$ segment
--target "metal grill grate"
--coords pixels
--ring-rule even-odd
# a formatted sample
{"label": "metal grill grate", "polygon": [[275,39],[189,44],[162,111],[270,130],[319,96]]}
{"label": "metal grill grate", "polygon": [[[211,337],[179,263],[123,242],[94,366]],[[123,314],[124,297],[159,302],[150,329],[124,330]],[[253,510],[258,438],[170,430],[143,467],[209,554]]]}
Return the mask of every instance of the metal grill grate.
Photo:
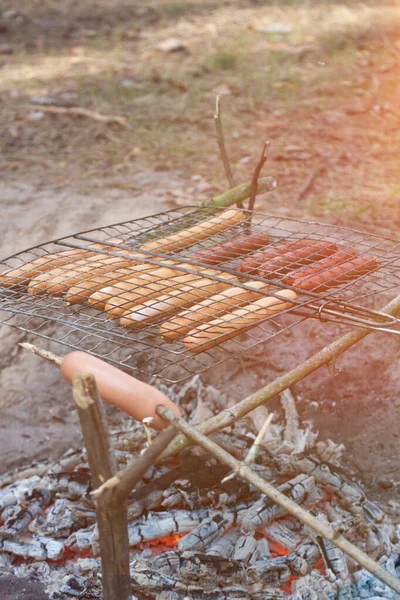
{"label": "metal grill grate", "polygon": [[[75,349],[82,349],[132,371],[138,378],[149,379],[151,376],[167,382],[178,382],[284,333],[311,316],[361,326],[389,329],[398,323],[396,319],[375,311],[400,287],[400,244],[395,240],[331,225],[241,211],[245,218],[225,222],[225,228],[211,229],[212,235],[201,239],[194,231],[184,239],[184,246],[170,250],[165,245],[149,244],[220,216],[221,208],[184,208],[81,233],[32,248],[5,260],[1,264],[6,270],[15,270],[3,276],[0,274],[0,321]],[[309,258],[297,258],[297,253],[288,267],[273,263],[268,274],[257,270],[238,272],[238,267],[259,251],[276,248],[282,243],[291,244],[293,252],[300,244],[311,244],[313,247],[321,241],[336,254],[354,252],[357,257],[368,255],[372,262],[366,272],[354,272],[346,280],[332,280],[328,287],[307,290],[298,288],[296,281],[288,280],[288,273],[325,259],[324,250]],[[252,292],[251,302],[268,296],[283,301],[282,289],[295,291],[297,296],[286,301],[279,313],[268,314],[257,309],[258,323],[251,323],[244,316],[234,335],[225,340],[224,328],[229,327],[225,320],[211,347],[196,339],[190,344],[187,318],[196,319],[194,327],[201,325],[207,337],[215,324],[210,319],[214,304],[203,302],[230,287],[238,288],[236,296],[219,302],[229,302],[229,309],[220,304],[213,318],[241,309],[248,315],[250,296],[240,296],[246,292]],[[268,244],[253,245],[252,251],[240,255],[231,249],[228,261],[211,265],[218,255],[215,246],[246,235],[246,239],[259,233],[268,236]],[[102,288],[113,286],[114,317],[101,304]],[[185,328],[175,320],[177,311],[187,311],[192,304],[198,307],[187,317]],[[154,281],[156,269],[174,269],[174,276]],[[152,311],[153,319],[139,323],[137,319]],[[197,253],[209,249],[208,265]],[[195,282],[206,277],[209,282],[205,288]],[[270,287],[259,288],[255,297],[254,282]],[[137,294],[134,302],[126,297],[126,294]],[[134,283],[130,282],[133,276],[142,278]],[[120,288],[130,286],[130,291]]]}

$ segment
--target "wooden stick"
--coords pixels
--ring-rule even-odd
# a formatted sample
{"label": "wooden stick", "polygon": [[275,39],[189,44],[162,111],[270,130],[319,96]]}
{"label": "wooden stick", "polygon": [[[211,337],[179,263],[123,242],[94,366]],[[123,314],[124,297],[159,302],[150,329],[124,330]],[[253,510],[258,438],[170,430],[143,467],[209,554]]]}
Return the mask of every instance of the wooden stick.
{"label": "wooden stick", "polygon": [[383,568],[378,563],[349,541],[341,534],[330,526],[322,522],[292,500],[279,491],[271,484],[262,479],[251,467],[236,459],[226,451],[190,425],[183,419],[176,416],[168,409],[160,405],[156,410],[157,414],[177,427],[184,434],[207,451],[221,462],[231,467],[241,477],[256,487],[274,502],[278,504],[304,524],[331,542],[377,578],[399,594],[400,592],[400,581]]}
{"label": "wooden stick", "polygon": [[269,147],[269,143],[267,140],[264,144],[262,152],[259,160],[256,166],[251,182],[248,210],[253,211],[254,209],[255,201],[257,193],[260,193],[258,188],[259,176],[262,168],[266,161]]}
{"label": "wooden stick", "polygon": [[137,457],[124,469],[120,471],[110,479],[109,479],[92,493],[98,499],[107,492],[109,498],[111,493],[115,504],[125,501],[129,494],[150,467],[155,464],[160,455],[176,435],[176,429],[171,426],[159,433],[152,443],[143,454]]}
{"label": "wooden stick", "polygon": [[19,346],[30,351],[31,352],[49,361],[58,366],[61,366],[63,359],[51,352],[36,346],[32,344],[23,342],[24,343],[19,343]]}
{"label": "wooden stick", "polygon": [[115,123],[121,126],[127,126],[127,118],[122,116],[104,115],[94,111],[79,107],[68,107],[46,106],[41,106],[40,111],[45,113],[65,115],[72,116],[81,116],[89,118],[106,124]]}
{"label": "wooden stick", "polygon": [[[222,120],[220,106],[220,95],[217,95],[216,100],[215,111],[214,116],[218,147],[219,145],[220,154],[224,169],[227,180],[230,188],[234,188],[235,184],[228,156],[227,154],[225,142],[222,125]],[[242,206],[242,201],[238,200],[237,205],[240,209]]]}
{"label": "wooden stick", "polygon": [[249,450],[244,460],[245,464],[249,465],[253,464],[259,452],[259,448],[268,429],[274,417],[274,413],[270,413],[264,423],[262,427]]}
{"label": "wooden stick", "polygon": [[311,189],[316,178],[320,170],[316,169],[312,169],[309,173],[304,183],[300,189],[296,199],[295,200],[296,204],[297,203],[303,200],[307,195]]}
{"label": "wooden stick", "polygon": [[[260,447],[262,441],[264,437],[266,432],[270,425],[274,417],[274,413],[270,413],[266,419],[262,427],[250,448],[242,464],[250,465],[254,463],[257,457]],[[226,482],[237,477],[239,473],[236,471],[222,479],[222,483]]]}
{"label": "wooden stick", "polygon": [[[204,434],[209,435],[231,425],[237,420],[243,417],[259,406],[266,403],[282,392],[300,381],[321,367],[335,362],[339,356],[373,331],[369,329],[356,329],[339,338],[296,367],[233,406],[222,411],[199,426],[199,430]],[[161,458],[174,455],[191,444],[187,438],[181,434],[170,444]],[[400,295],[397,296],[380,311],[395,316],[400,310]]]}
{"label": "wooden stick", "polygon": [[[129,569],[129,543],[127,523],[127,509],[126,502],[122,502],[119,506],[107,502],[100,498],[96,501],[96,510],[99,532],[102,573],[103,600],[131,600],[131,587]],[[77,408],[92,477],[92,487],[97,488],[114,474],[115,467],[110,445],[108,433],[93,375],[80,373],[73,376],[73,395]]]}

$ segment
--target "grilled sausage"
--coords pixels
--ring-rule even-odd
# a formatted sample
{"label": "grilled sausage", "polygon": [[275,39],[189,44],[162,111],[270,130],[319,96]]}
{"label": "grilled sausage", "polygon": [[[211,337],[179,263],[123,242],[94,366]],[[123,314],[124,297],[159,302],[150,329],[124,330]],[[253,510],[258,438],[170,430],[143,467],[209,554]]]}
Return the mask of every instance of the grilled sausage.
{"label": "grilled sausage", "polygon": [[[168,294],[160,296],[154,300],[150,300],[141,304],[136,304],[133,310],[126,311],[120,321],[121,324],[127,326],[135,328],[139,328],[153,322],[158,321],[164,316],[197,302],[214,294],[230,287],[230,283],[224,283],[205,278],[198,278],[190,284],[179,289],[175,289]],[[236,279],[232,277],[232,281]]]}
{"label": "grilled sausage", "polygon": [[142,287],[138,287],[129,283],[129,289],[133,291],[118,292],[118,294],[111,297],[106,301],[104,309],[109,317],[120,317],[129,309],[146,301],[149,301],[160,296],[164,296],[172,292],[180,290],[180,286],[195,282],[199,280],[198,274],[188,274],[162,280],[149,281],[148,283],[142,282]]}
{"label": "grilled sausage", "polygon": [[[28,293],[33,294],[41,294],[46,293],[53,296],[60,296],[70,288],[78,284],[82,281],[90,279],[95,276],[102,275],[106,275],[117,269],[137,265],[139,260],[145,256],[142,254],[133,255],[131,251],[127,250],[120,250],[121,256],[110,256],[98,253],[90,257],[65,266],[62,268],[55,268],[32,279],[28,287]],[[133,256],[137,256],[137,261]],[[126,257],[122,255],[130,255]]]}
{"label": "grilled sausage", "polygon": [[[72,263],[99,254],[94,252],[96,248],[101,248],[106,249],[110,247],[105,243],[96,243],[86,249],[70,249],[41,256],[28,263],[23,264],[19,267],[11,268],[0,274],[0,285],[6,287],[10,287],[22,285],[28,285],[31,279],[56,267],[66,267]],[[121,241],[117,239],[111,239],[110,242],[117,243]]]}
{"label": "grilled sausage", "polygon": [[196,253],[191,256],[190,258],[199,262],[210,265],[216,265],[236,258],[250,252],[258,250],[262,247],[266,246],[269,242],[269,236],[263,232],[251,235],[245,235]]}
{"label": "grilled sausage", "polygon": [[100,394],[103,400],[116,406],[137,420],[141,421],[147,417],[153,417],[151,427],[160,430],[166,427],[168,423],[158,416],[155,409],[159,405],[167,406],[174,414],[180,416],[180,412],[176,405],[157,389],[134,378],[122,371],[95,357],[83,352],[75,351],[65,356],[61,366],[61,372],[64,378],[71,384],[74,373],[91,373],[94,377]]}
{"label": "grilled sausage", "polygon": [[346,250],[346,252],[341,252],[315,264],[294,272],[285,277],[283,281],[286,285],[291,285],[306,291],[312,291],[318,293],[361,276],[377,268],[378,262],[373,256],[365,254],[354,257],[354,251],[350,250]]}
{"label": "grilled sausage", "polygon": [[280,297],[287,298],[287,301],[279,299],[275,297],[264,297],[250,304],[243,308],[236,310],[210,322],[203,324],[196,328],[190,331],[184,339],[184,343],[185,347],[194,353],[202,352],[219,344],[255,326],[268,317],[281,312],[289,308],[294,305],[290,301],[296,299],[296,293],[291,290],[283,290],[278,292]]}
{"label": "grilled sausage", "polygon": [[202,240],[229,228],[233,227],[244,220],[245,216],[243,212],[237,209],[230,209],[208,220],[201,222],[190,228],[167,236],[163,238],[148,242],[142,245],[139,249],[156,252],[160,251],[164,253],[174,251],[196,243]]}
{"label": "grilled sausage", "polygon": [[[143,286],[146,281],[157,281],[168,276],[175,277],[183,272],[176,269],[165,267],[158,268],[155,264],[144,263],[144,264],[118,269],[106,275],[96,275],[88,279],[81,281],[76,285],[71,287],[66,294],[66,300],[70,303],[81,303],[89,299],[89,303],[100,309],[99,300],[94,297],[92,303],[90,300],[94,293],[107,287],[115,286],[122,282],[127,281],[132,287],[137,286]],[[177,264],[176,261],[163,261],[172,264]],[[103,292],[102,298],[104,302],[105,297]]]}
{"label": "grilled sausage", "polygon": [[210,321],[226,313],[239,308],[263,295],[256,291],[261,289],[267,291],[270,286],[262,282],[251,282],[251,287],[256,288],[252,291],[238,287],[232,287],[193,306],[189,309],[180,313],[175,317],[167,321],[161,325],[160,330],[161,336],[166,339],[172,341],[180,338],[200,324]]}
{"label": "grilled sausage", "polygon": [[333,243],[319,241],[311,243],[307,246],[293,250],[268,261],[261,266],[258,271],[258,275],[267,279],[273,277],[278,277],[300,267],[330,256],[338,251],[337,245]]}
{"label": "grilled sausage", "polygon": [[257,274],[259,268],[268,261],[276,258],[293,251],[307,247],[314,241],[306,238],[302,240],[292,240],[280,243],[274,246],[271,246],[263,251],[258,252],[251,256],[241,261],[238,266],[238,271],[250,274]]}

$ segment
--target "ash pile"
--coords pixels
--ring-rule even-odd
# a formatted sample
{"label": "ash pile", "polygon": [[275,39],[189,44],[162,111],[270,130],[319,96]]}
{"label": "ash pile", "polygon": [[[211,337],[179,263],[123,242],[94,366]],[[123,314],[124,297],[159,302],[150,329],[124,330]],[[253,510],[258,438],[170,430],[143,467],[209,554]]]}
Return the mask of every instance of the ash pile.
{"label": "ash pile", "polygon": [[[232,475],[228,469],[197,447],[185,451],[180,458],[151,468],[138,488],[131,493],[129,500],[130,567],[133,599],[182,600],[275,600],[286,599],[307,600],[396,599],[400,597],[325,539],[321,538],[247,483]],[[69,451],[60,460],[5,474],[0,480],[0,576],[10,574],[42,582],[51,600],[96,599],[102,598],[98,535],[88,467],[84,451]],[[400,505],[392,500],[384,510],[366,497],[362,485],[346,470],[344,446],[320,440],[310,423],[300,423],[293,397],[286,391],[281,397],[282,410],[269,427],[252,468],[293,500],[342,533],[394,575],[400,578]],[[167,392],[196,423],[227,406],[229,400],[197,377],[182,388],[170,388]],[[232,427],[231,431],[210,436],[238,459],[244,460],[265,417],[266,409],[262,407]],[[123,429],[111,433],[120,469],[145,446],[146,436],[140,424],[131,422]]]}

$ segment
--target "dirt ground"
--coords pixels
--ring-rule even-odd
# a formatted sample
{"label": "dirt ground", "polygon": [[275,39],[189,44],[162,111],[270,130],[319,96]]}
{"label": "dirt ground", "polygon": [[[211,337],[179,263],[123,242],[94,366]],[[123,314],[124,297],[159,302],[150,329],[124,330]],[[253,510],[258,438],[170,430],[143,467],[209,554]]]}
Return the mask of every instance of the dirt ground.
{"label": "dirt ground", "polygon": [[[237,183],[250,178],[265,138],[271,141],[270,157],[264,173],[277,176],[278,190],[257,199],[258,210],[319,220],[397,235],[400,218],[398,159],[400,147],[399,109],[400,37],[400,8],[393,3],[321,2],[154,1],[147,3],[101,0],[96,2],[4,0],[0,8],[0,53],[1,207],[0,236],[2,257],[61,235],[129,219],[190,203],[198,203],[226,188],[215,140],[212,117],[216,93],[222,94],[224,121],[228,148]],[[325,368],[294,387],[303,417],[314,419],[322,437],[346,442],[348,461],[376,493],[390,485],[390,494],[397,495],[400,470],[396,457],[400,449],[398,421],[400,413],[399,350],[396,338],[374,333],[339,360],[342,371],[335,376]],[[16,343],[34,338],[3,326],[0,330],[0,454],[2,471],[51,455],[55,457],[71,445],[81,443],[68,386],[61,381],[57,369],[22,351]],[[317,327],[308,323],[240,363],[206,373],[203,377],[238,400],[292,367],[347,329],[337,326]],[[50,105],[63,109],[79,107],[105,115],[123,116],[123,122],[107,124],[89,117],[45,112]],[[313,182],[302,200],[298,197],[309,177]]]}

